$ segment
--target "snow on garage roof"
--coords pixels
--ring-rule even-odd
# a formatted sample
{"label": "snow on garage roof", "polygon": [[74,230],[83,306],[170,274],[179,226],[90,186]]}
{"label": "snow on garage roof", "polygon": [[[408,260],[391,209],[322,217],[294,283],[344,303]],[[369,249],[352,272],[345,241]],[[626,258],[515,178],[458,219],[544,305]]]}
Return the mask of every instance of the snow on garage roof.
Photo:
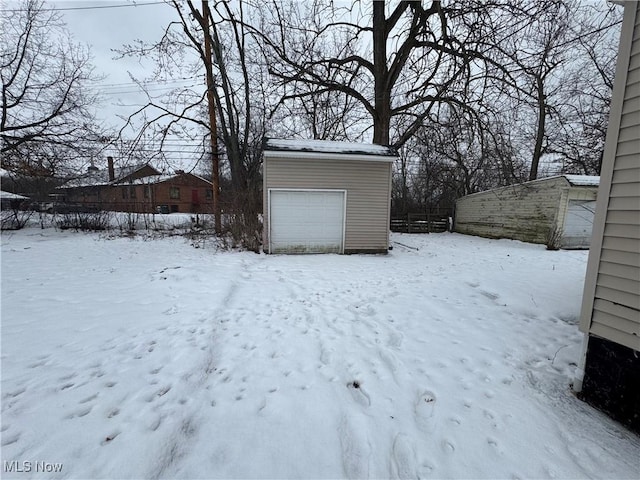
{"label": "snow on garage roof", "polygon": [[568,174],[564,176],[571,185],[576,186],[598,186],[600,181],[600,176],[574,175],[570,175]]}
{"label": "snow on garage roof", "polygon": [[367,155],[396,157],[397,153],[393,147],[379,145],[350,142],[319,140],[300,140],[278,139],[267,139],[265,143],[265,150],[276,151],[308,152],[319,153]]}

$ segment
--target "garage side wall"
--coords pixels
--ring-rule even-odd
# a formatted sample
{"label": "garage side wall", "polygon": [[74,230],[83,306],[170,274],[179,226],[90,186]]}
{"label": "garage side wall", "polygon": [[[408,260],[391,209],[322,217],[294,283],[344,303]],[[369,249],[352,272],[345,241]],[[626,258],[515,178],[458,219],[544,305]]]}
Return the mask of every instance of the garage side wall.
{"label": "garage side wall", "polygon": [[386,252],[388,248],[390,213],[391,163],[382,161],[366,161],[293,159],[264,156],[264,251],[268,253],[269,243],[268,204],[268,190],[275,188],[308,189],[334,189],[347,191],[347,197],[344,253],[368,252]]}
{"label": "garage side wall", "polygon": [[530,183],[510,186],[470,195],[459,199],[456,204],[455,223],[455,232],[491,238],[507,238],[536,243],[546,243],[550,233],[559,221],[561,204],[566,206],[569,188],[568,182],[562,176]]}

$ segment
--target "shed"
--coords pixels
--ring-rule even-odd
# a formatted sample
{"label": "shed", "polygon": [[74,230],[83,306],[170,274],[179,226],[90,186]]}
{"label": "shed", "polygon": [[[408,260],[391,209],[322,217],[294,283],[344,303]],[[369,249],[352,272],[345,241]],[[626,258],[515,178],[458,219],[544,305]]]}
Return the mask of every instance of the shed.
{"label": "shed", "polygon": [[587,267],[579,329],[584,332],[583,353],[574,387],[584,399],[640,433],[640,2],[624,1],[624,13],[607,135],[605,145],[592,241]]}
{"label": "shed", "polygon": [[589,248],[592,230],[599,176],[559,175],[477,193],[460,198],[456,203],[455,218],[455,231],[462,233],[492,238],[507,238],[528,242],[546,244],[551,240],[562,248]]}
{"label": "shed", "polygon": [[392,162],[397,158],[396,152],[390,147],[366,144],[316,140],[292,140],[268,139],[265,143],[263,158],[264,251],[268,253],[387,253],[389,245],[389,235]]}

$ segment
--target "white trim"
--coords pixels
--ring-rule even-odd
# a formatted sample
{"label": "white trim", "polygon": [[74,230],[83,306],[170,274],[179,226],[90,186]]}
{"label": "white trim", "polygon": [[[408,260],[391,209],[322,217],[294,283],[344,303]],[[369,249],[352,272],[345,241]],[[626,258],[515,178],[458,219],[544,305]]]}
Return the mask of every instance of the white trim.
{"label": "white trim", "polygon": [[610,199],[610,195],[619,139],[621,119],[625,100],[627,78],[629,71],[631,54],[636,16],[639,9],[636,2],[625,2],[623,20],[618,51],[618,55],[607,130],[601,169],[601,179],[597,193],[596,208],[583,291],[579,327],[580,331],[588,334],[591,329],[596,287],[599,271],[605,227]]}
{"label": "white trim", "polygon": [[286,159],[309,160],[324,160],[355,161],[368,161],[390,163],[397,159],[397,156],[385,156],[370,154],[331,153],[321,152],[294,151],[276,150],[265,150],[263,153],[264,158],[279,158]]}
{"label": "white trim", "polygon": [[270,245],[271,245],[270,230],[270,221],[269,196],[267,186],[267,164],[263,156],[262,166],[263,188],[263,222],[266,221],[267,225],[263,227],[262,237],[263,243],[263,253],[265,248],[265,244],[268,248],[268,253],[271,254]]}
{"label": "white trim", "polygon": [[587,349],[588,351],[589,333],[583,334],[580,356],[578,360],[578,364],[576,368],[574,377],[572,390],[576,393],[580,393],[582,390],[584,377],[585,373],[586,363]]}
{"label": "white trim", "polygon": [[268,227],[269,247],[269,254],[273,253],[272,244],[271,198],[271,192],[335,192],[344,194],[343,208],[342,231],[341,249],[339,253],[344,254],[345,247],[346,231],[347,198],[347,189],[329,189],[307,188],[276,188],[268,188],[268,221],[269,229]]}

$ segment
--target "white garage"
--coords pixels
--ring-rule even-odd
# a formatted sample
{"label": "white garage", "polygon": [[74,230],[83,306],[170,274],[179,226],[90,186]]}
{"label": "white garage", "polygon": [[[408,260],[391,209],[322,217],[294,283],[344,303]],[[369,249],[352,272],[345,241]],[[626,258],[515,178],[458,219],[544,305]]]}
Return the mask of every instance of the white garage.
{"label": "white garage", "polygon": [[306,190],[273,189],[269,191],[269,210],[270,216],[269,223],[271,231],[271,253],[342,253],[344,245],[346,194],[346,190]]}
{"label": "white garage", "polygon": [[596,204],[596,200],[569,200],[568,207],[564,223],[562,245],[565,248],[589,248],[593,226]]}
{"label": "white garage", "polygon": [[265,145],[263,166],[264,208],[264,251],[268,253],[387,253],[389,245],[390,203],[391,191],[391,167],[396,154],[392,148],[376,145],[315,140],[308,141],[268,139]]}
{"label": "white garage", "polygon": [[546,244],[569,249],[589,248],[594,220],[595,204],[599,182],[599,176],[559,175],[468,195],[457,200],[455,215],[455,232],[494,238],[508,238],[529,242]]}

